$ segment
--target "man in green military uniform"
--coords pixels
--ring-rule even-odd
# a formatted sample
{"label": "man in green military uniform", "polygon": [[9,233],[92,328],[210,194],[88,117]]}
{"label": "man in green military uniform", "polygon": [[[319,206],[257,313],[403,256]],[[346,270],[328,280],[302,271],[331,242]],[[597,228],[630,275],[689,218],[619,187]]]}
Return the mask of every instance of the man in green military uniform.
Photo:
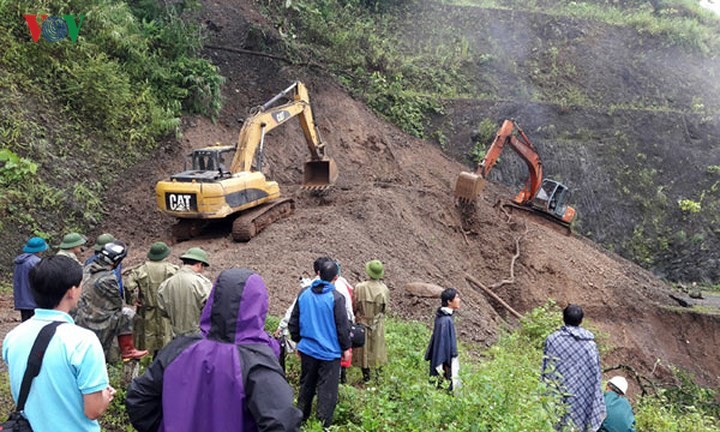
{"label": "man in green military uniform", "polygon": [[379,368],[387,363],[387,352],[384,328],[384,319],[389,300],[389,289],[381,280],[384,276],[384,267],[381,261],[373,260],[366,263],[365,269],[371,280],[356,285],[353,295],[353,309],[355,314],[356,322],[364,324],[366,328],[366,341],[363,347],[353,349],[353,365],[361,368],[364,382],[370,381],[370,368]]}
{"label": "man in green military uniform", "polygon": [[174,336],[186,335],[198,331],[200,314],[209,296],[212,286],[211,281],[201,274],[209,264],[207,253],[202,248],[193,247],[180,257],[183,264],[176,274],[161,284],[158,290],[158,307],[163,315],[167,316],[170,320]]}
{"label": "man in green military uniform", "polygon": [[79,258],[83,251],[83,245],[85,245],[88,240],[84,236],[78,233],[73,232],[64,236],[64,237],[59,247],[58,255],[69,257],[81,265],[83,265]]}
{"label": "man in green military uniform", "polygon": [[147,254],[148,261],[131,271],[126,284],[127,294],[134,298],[138,307],[138,315],[142,318],[143,332],[137,331],[136,338],[137,346],[154,354],[168,343],[172,337],[172,330],[169,319],[161,315],[158,305],[158,289],[163,282],[174,275],[179,270],[176,265],[164,261],[171,251],[169,247],[163,242],[155,242]]}
{"label": "man in green military uniform", "polygon": [[123,361],[142,358],[147,355],[149,351],[140,351],[135,348],[132,333],[132,320],[134,316],[134,310],[128,307],[120,296],[118,282],[113,271],[127,255],[127,248],[124,242],[114,241],[106,244],[100,252],[97,259],[85,268],[82,285],[82,294],[78,304],[75,320],[76,324],[89,329],[95,333],[102,344],[106,359],[109,355],[113,339],[117,337]]}

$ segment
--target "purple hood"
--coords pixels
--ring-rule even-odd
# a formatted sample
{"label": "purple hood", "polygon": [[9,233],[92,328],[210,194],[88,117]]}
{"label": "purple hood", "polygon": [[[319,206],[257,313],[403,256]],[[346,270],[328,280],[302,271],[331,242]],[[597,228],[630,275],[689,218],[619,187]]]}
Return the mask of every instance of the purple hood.
{"label": "purple hood", "polygon": [[248,269],[231,269],[222,272],[218,277],[200,317],[200,329],[204,338],[238,345],[253,344],[265,344],[271,347],[277,356],[279,356],[279,343],[265,331],[264,325],[268,309],[268,293],[262,277]]}

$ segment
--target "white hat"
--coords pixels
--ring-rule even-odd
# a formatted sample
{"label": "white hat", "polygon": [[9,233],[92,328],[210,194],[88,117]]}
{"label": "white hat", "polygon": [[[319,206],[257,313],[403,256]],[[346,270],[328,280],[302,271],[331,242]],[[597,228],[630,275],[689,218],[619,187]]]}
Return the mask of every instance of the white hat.
{"label": "white hat", "polygon": [[628,387],[628,383],[626,379],[624,377],[620,376],[615,376],[608,381],[608,384],[611,384],[616,388],[624,395],[627,391]]}

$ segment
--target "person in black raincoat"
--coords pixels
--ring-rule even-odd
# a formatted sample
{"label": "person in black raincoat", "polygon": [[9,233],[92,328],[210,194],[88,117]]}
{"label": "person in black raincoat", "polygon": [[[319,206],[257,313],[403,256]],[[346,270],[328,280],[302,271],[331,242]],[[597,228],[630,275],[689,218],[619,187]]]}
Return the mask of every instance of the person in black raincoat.
{"label": "person in black raincoat", "polygon": [[442,388],[445,380],[450,380],[448,391],[452,391],[459,386],[459,366],[456,333],[452,314],[460,307],[460,296],[455,288],[447,288],[442,292],[441,297],[442,306],[437,311],[435,319],[433,333],[425,355],[425,360],[430,362],[430,377],[438,377],[437,382],[438,388]]}

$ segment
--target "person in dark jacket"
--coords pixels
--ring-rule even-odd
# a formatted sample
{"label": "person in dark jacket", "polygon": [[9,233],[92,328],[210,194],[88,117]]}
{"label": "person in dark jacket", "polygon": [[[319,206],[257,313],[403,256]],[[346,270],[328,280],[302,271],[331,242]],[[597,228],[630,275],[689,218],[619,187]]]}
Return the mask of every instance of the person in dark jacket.
{"label": "person in dark jacket", "polygon": [[29,272],[36,264],[40,262],[40,254],[49,248],[46,241],[39,237],[31,237],[22,249],[23,253],[17,256],[14,262],[13,285],[13,289],[15,309],[20,311],[22,322],[26,321],[34,315],[34,310],[37,306],[30,289],[29,276]]}
{"label": "person in dark jacket", "polygon": [[304,422],[310,417],[313,399],[317,390],[318,399],[317,408],[317,416],[326,428],[331,426],[338,397],[341,357],[344,361],[349,357],[351,344],[350,337],[350,329],[344,297],[335,289],[333,282],[337,280],[339,271],[336,262],[326,261],[320,265],[320,278],[314,281],[309,289],[305,289],[298,297],[288,325],[292,339],[298,343],[297,347],[301,360],[300,390],[298,397],[298,407],[302,410]]}
{"label": "person in dark jacket", "polygon": [[450,381],[448,392],[459,387],[459,367],[457,343],[453,317],[453,312],[460,308],[460,296],[455,288],[447,288],[441,294],[441,307],[437,310],[431,339],[425,355],[425,360],[430,362],[430,377],[439,377],[437,384],[438,388],[442,388],[444,379]]}
{"label": "person in dark jacket", "polygon": [[[112,242],[116,240],[112,234],[107,233],[103,233],[97,237],[94,246],[94,253],[84,261],[83,267],[87,267],[91,264],[96,261],[97,258],[101,256],[101,252],[105,244]],[[123,269],[122,267],[122,263],[119,263],[117,267],[113,271],[117,279],[119,288],[119,293],[121,297],[124,297],[124,288],[122,274]]]}
{"label": "person in dark jacket", "polygon": [[262,277],[248,269],[232,269],[221,272],[201,314],[199,332],[178,336],[158,353],[157,357],[145,373],[130,384],[126,398],[127,411],[132,425],[139,431],[298,431],[302,413],[293,405],[293,394],[278,361],[279,347],[276,341],[263,330],[268,307],[268,293]]}

